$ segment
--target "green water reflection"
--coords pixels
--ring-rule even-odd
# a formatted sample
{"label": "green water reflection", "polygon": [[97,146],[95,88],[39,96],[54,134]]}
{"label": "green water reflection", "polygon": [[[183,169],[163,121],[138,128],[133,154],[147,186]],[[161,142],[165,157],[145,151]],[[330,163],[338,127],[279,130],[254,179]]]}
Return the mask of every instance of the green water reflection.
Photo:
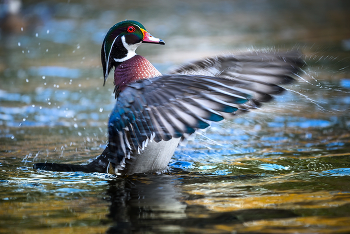
{"label": "green water reflection", "polygon": [[[350,119],[349,115],[350,97],[350,39],[349,16],[350,4],[346,1],[304,1],[117,1],[23,1],[20,13],[12,27],[4,28],[6,4],[1,2],[0,92],[0,233],[280,233],[350,233],[350,211]],[[170,164],[170,172],[166,174],[117,178],[105,174],[59,173],[32,170],[32,163],[39,162],[83,163],[101,153],[106,144],[107,120],[114,103],[112,80],[103,87],[102,70],[100,66],[100,45],[106,31],[115,23],[126,18],[141,21],[152,34],[165,40],[166,46],[141,46],[137,53],[146,56],[162,73],[183,62],[218,54],[258,49],[269,50],[283,50],[300,49],[305,55],[306,63],[305,74],[297,79],[298,83],[287,87],[288,92],[260,110],[229,121],[216,124],[177,150]]]}

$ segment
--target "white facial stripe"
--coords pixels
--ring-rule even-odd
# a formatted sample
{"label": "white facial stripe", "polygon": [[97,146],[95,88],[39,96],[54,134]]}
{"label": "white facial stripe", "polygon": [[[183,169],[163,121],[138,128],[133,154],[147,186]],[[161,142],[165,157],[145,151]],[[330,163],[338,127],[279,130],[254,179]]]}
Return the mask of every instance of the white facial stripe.
{"label": "white facial stripe", "polygon": [[[107,60],[106,67],[106,72],[105,77],[108,76],[108,70],[109,62],[110,54],[112,50],[114,44],[116,40],[119,36],[119,35],[114,39],[109,52],[108,57],[104,58]],[[104,45],[104,51],[106,56],[106,54],[105,47]]]}
{"label": "white facial stripe", "polygon": [[118,62],[122,62],[127,60],[131,58],[136,55],[136,52],[135,51],[137,48],[142,42],[142,41],[136,44],[129,45],[126,41],[125,38],[124,34],[121,38],[123,45],[127,50],[128,52],[126,56],[126,57],[119,59],[114,58],[114,61]]}
{"label": "white facial stripe", "polygon": [[139,28],[140,30],[140,27],[138,25],[134,24],[132,25],[135,26]]}
{"label": "white facial stripe", "polygon": [[[114,58],[114,61],[118,62],[122,62],[127,60],[131,58],[136,55],[135,51],[137,48],[142,42],[142,41],[139,43],[131,45],[127,44],[125,40],[125,36],[123,35],[121,39],[124,46],[127,50],[128,52],[126,57],[119,59]],[[116,40],[120,35],[118,35],[114,40],[111,46],[111,48],[108,55],[105,59],[107,61],[106,66],[106,72],[105,76],[109,75],[108,74],[108,70],[109,62],[110,55],[114,44]],[[140,27],[138,25],[134,24],[132,25],[140,29]],[[106,49],[104,46],[104,50],[106,56],[106,50]]]}

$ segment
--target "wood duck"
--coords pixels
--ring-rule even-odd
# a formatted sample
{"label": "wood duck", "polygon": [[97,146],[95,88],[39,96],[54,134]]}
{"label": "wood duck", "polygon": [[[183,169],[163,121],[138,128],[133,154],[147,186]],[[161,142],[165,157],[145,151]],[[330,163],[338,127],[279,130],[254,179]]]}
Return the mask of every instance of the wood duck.
{"label": "wood duck", "polygon": [[184,65],[166,75],[162,75],[147,59],[134,52],[142,43],[165,44],[163,40],[153,37],[140,22],[129,20],[116,23],[107,33],[102,44],[101,55],[104,79],[105,83],[112,68],[114,67],[114,79],[116,103],[114,108],[110,115],[108,126],[109,142],[103,153],[85,165],[77,165],[46,163],[35,164],[33,168],[57,171],[75,171],[108,173],[126,175],[137,173],[156,173],[165,171],[170,160],[180,141],[199,130],[207,128],[211,121],[219,121],[232,118],[238,114],[260,107],[261,103],[270,101],[275,96],[285,90],[278,85],[288,84],[294,81],[293,76],[300,72],[300,67],[304,64],[300,54],[294,51],[285,53],[267,52],[251,52],[238,55],[222,55],[192,62]]}

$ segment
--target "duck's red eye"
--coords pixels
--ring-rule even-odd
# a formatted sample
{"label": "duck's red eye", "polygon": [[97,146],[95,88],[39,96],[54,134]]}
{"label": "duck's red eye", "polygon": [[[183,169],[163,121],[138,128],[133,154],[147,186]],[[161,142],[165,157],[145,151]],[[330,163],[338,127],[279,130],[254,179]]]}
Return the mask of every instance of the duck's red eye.
{"label": "duck's red eye", "polygon": [[127,32],[132,33],[136,31],[134,30],[136,30],[134,26],[130,26],[127,28]]}

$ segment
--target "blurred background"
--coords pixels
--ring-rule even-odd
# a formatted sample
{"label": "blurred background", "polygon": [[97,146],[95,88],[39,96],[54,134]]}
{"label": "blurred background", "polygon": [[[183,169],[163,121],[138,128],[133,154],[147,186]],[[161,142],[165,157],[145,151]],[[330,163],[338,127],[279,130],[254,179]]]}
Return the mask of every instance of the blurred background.
{"label": "blurred background", "polygon": [[[148,45],[139,47],[138,53],[148,58],[163,73],[176,65],[196,59],[224,53],[233,53],[256,49],[289,50],[296,49],[301,51],[310,59],[309,64],[317,61],[320,66],[326,63],[329,69],[333,68],[337,72],[331,72],[337,79],[346,77],[348,60],[343,60],[349,55],[350,47],[349,11],[350,5],[347,1],[246,1],[132,1],[36,1],[2,0],[0,13],[1,21],[0,73],[1,85],[0,100],[2,104],[0,123],[4,126],[15,127],[19,125],[42,126],[63,125],[70,126],[75,124],[79,126],[97,121],[105,122],[114,102],[105,93],[112,93],[113,88],[112,81],[107,82],[106,87],[102,87],[102,70],[100,62],[100,48],[105,34],[111,26],[124,19],[133,19],[141,22],[151,34],[166,41],[166,46]],[[20,109],[10,109],[14,105]]]}
{"label": "blurred background", "polygon": [[[256,0],[179,1],[145,0],[128,1],[56,0],[43,1],[25,0],[1,0],[0,5],[0,188],[0,232],[14,232],[36,233],[48,231],[73,232],[94,233],[112,232],[116,226],[136,220],[131,226],[140,231],[217,233],[238,232],[275,232],[290,230],[294,233],[302,232],[349,233],[349,226],[350,125],[349,111],[350,101],[350,2],[345,0],[296,0],[292,1]],[[101,45],[106,32],[116,23],[126,19],[140,21],[153,36],[163,39],[167,45],[141,45],[136,52],[145,57],[163,73],[182,63],[214,55],[256,50],[279,51],[298,50],[304,54],[307,65],[304,76],[297,78],[298,83],[287,87],[289,91],[258,111],[239,117],[232,121],[215,124],[206,132],[197,135],[197,140],[179,148],[170,165],[171,170],[183,170],[169,179],[148,177],[135,178],[129,183],[103,175],[76,173],[70,174],[34,171],[31,165],[36,162],[56,162],[81,163],[100,154],[106,145],[108,116],[115,102],[111,76],[104,87],[100,57]],[[164,198],[164,203],[174,203],[177,208],[160,205],[161,198],[152,195],[155,188],[162,188],[166,198],[172,197],[171,202]],[[145,184],[154,184],[149,193],[143,195]],[[134,182],[144,188],[132,191]],[[151,202],[141,202],[143,196],[150,196]],[[164,207],[156,214],[151,212],[154,207]],[[150,219],[155,222],[147,226],[141,221]],[[269,214],[257,209],[274,208]],[[122,207],[125,213],[111,214]],[[266,221],[268,217],[281,218],[274,221]],[[144,214],[146,205],[150,211]]]}

